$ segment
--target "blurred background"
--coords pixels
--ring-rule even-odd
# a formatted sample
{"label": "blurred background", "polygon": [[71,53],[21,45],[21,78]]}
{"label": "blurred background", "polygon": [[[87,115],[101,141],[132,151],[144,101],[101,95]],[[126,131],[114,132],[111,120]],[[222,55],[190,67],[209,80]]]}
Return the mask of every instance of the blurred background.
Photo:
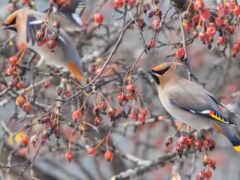
{"label": "blurred background", "polygon": [[[10,147],[5,144],[8,140],[5,135],[4,131],[0,131],[1,139],[1,149],[0,157],[2,166],[6,163],[7,159],[12,158],[12,164],[17,164],[9,171],[0,167],[0,173],[1,179],[17,179],[20,172],[26,171],[21,179],[31,179],[32,172],[40,179],[65,180],[75,180],[79,179],[88,180],[101,180],[110,179],[112,176],[131,168],[137,167],[135,163],[116,154],[113,160],[109,162],[105,160],[101,152],[95,156],[91,156],[87,154],[85,149],[77,146],[74,152],[76,157],[71,163],[67,162],[64,157],[65,148],[56,146],[56,138],[51,140],[36,159],[33,167],[34,172],[29,169],[20,169],[26,162],[26,157],[12,157],[13,151]],[[204,84],[206,89],[213,93],[224,104],[236,113],[240,113],[240,60],[238,55],[233,59],[227,52],[224,56],[221,49],[215,43],[210,50],[196,38],[190,47],[190,61],[194,75],[198,78],[199,82]],[[167,154],[165,144],[168,137],[174,134],[174,129],[169,121],[162,121],[142,128],[131,126],[124,128],[120,125],[115,128],[112,134],[111,139],[116,149],[122,154],[130,154],[144,160],[153,160],[162,155]],[[156,91],[153,87],[145,78],[143,74],[152,67],[168,60],[175,59],[170,53],[172,46],[159,46],[161,47],[151,49],[148,53],[141,57],[137,65],[137,73],[135,83],[136,87],[144,102],[153,115],[166,115],[156,95]],[[216,169],[213,173],[212,180],[240,180],[240,169],[239,165],[240,153],[235,151],[225,137],[213,131],[213,137],[216,141],[216,149],[210,153],[210,157],[216,161]],[[105,35],[106,42],[102,42],[96,38],[86,39],[80,39],[85,35],[85,31],[75,35],[81,56],[85,60],[86,64],[95,62],[98,56],[94,54],[118,34],[122,22],[119,15],[113,8],[110,1],[102,7],[101,11],[104,15],[104,22],[103,24],[110,27],[110,36]],[[136,178],[140,180],[150,179],[157,180],[178,180],[196,179],[196,174],[203,168],[202,161],[203,156],[202,153],[195,153],[177,160],[183,163],[177,171],[182,177],[179,179],[173,177],[175,169],[171,163],[166,164],[165,167],[156,169]],[[123,63],[126,67],[138,58],[139,58],[143,50],[142,40],[138,28],[133,28],[128,30],[117,52],[113,58],[113,62]],[[10,101],[2,105],[6,97],[0,96],[0,113],[1,121],[5,121],[9,128],[13,128],[13,124],[8,124],[9,120],[15,117],[16,109],[15,101]],[[6,62],[10,56],[14,55],[17,49],[7,46],[2,46],[7,43],[6,33],[0,30],[1,51],[0,58],[0,66],[3,71]],[[172,20],[172,36],[166,31],[162,31],[157,35],[160,42],[170,43],[181,41],[181,36],[176,21]],[[49,104],[54,103],[55,93],[55,80],[51,80],[54,86],[47,90],[43,89],[38,92],[42,94],[42,102]],[[93,16],[96,11],[98,2],[93,0],[88,0],[86,8],[82,16],[83,22],[85,22]],[[0,17],[2,21],[8,15],[7,0],[0,0]],[[35,0],[37,10],[43,10],[47,8],[49,4],[49,0]],[[171,6],[168,0],[160,1],[158,5],[164,14]],[[151,29],[146,29],[142,32],[147,43],[153,36]],[[206,1],[209,8],[214,6],[215,1]],[[104,29],[100,28],[94,33],[104,35]],[[84,137],[79,138],[79,146],[81,146],[81,141],[89,141]],[[101,57],[107,57],[110,51],[105,51]],[[25,114],[18,110],[24,122]],[[89,45],[81,46],[82,41],[89,43]],[[102,88],[102,91],[107,94],[110,90]],[[64,111],[72,110],[72,106],[68,106]],[[146,19],[146,23],[151,25],[151,19]],[[90,133],[86,135],[93,137],[96,133]],[[66,112],[66,117],[71,117],[70,112]],[[124,68],[116,69],[120,72],[124,72]],[[173,15],[175,11],[171,9],[169,13]],[[128,122],[125,118],[120,122]],[[109,126],[108,121],[103,126]],[[13,37],[12,33],[9,37]]]}

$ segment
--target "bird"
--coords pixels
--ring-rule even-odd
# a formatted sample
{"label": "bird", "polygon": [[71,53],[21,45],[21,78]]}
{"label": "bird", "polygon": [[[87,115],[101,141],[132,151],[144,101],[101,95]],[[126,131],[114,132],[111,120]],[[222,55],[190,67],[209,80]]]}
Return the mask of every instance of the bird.
{"label": "bird", "polygon": [[240,151],[240,139],[235,128],[237,127],[237,123],[231,119],[226,117],[226,113],[221,110],[221,105],[214,95],[209,92],[200,85],[194,82],[184,78],[180,76],[176,69],[181,65],[181,63],[173,62],[166,62],[152,68],[149,72],[153,78],[157,87],[158,95],[162,105],[169,114],[177,121],[188,125],[197,130],[209,129],[209,128],[213,127],[217,129],[217,131],[226,136],[233,146],[236,151]]}
{"label": "bird", "polygon": [[[72,40],[64,30],[56,22],[54,18],[50,17],[46,24],[45,20],[46,16],[44,13],[37,11],[25,8],[16,11],[7,17],[3,25],[5,30],[10,30],[16,32],[16,38],[17,42],[23,43],[26,47],[31,49],[40,55],[41,59],[43,59],[45,64],[66,70],[66,69],[75,77],[81,82],[85,80],[84,73],[84,64],[81,60],[78,53],[76,46],[73,44]],[[41,67],[41,63],[39,66]]]}

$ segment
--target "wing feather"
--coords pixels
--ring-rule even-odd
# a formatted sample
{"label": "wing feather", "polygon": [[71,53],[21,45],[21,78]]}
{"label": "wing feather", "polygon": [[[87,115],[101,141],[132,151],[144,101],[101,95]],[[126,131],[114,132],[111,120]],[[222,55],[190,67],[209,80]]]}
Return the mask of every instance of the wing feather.
{"label": "wing feather", "polygon": [[[184,81],[179,81],[178,88],[180,85],[181,89],[177,88],[174,88],[168,89],[169,100],[171,104],[191,113],[197,114],[201,116],[207,117],[215,121],[220,122],[226,124],[234,124],[230,120],[226,119],[223,112],[219,107],[219,103],[210,93],[200,86],[192,82],[187,80],[182,80]],[[186,87],[190,87],[191,88],[186,88]]]}
{"label": "wing feather", "polygon": [[36,40],[37,42],[36,35],[37,31],[40,30],[42,23],[42,21],[37,19],[34,15],[30,14],[29,14],[27,18],[27,29],[26,34],[27,32],[26,38],[27,36],[27,42],[31,42],[33,46],[34,44],[35,46]]}

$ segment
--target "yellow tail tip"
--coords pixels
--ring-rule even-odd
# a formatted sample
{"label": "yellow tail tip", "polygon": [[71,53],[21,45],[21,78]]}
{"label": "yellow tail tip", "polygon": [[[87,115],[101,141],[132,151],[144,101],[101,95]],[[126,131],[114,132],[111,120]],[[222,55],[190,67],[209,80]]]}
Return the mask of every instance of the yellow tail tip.
{"label": "yellow tail tip", "polygon": [[234,149],[239,152],[240,152],[240,145],[236,146],[234,146]]}

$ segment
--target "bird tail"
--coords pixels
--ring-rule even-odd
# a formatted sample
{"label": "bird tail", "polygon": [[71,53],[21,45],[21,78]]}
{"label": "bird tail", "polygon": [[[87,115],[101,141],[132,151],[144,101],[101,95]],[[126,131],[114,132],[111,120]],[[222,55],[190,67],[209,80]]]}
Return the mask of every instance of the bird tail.
{"label": "bird tail", "polygon": [[218,124],[219,126],[218,125],[219,129],[223,132],[221,133],[224,134],[232,144],[233,145],[235,150],[239,152],[240,152],[240,138],[237,131],[236,127],[235,127],[231,125],[221,124],[222,125]]}
{"label": "bird tail", "polygon": [[79,80],[77,81],[81,82],[86,79],[83,74],[78,67],[77,63],[76,63],[72,61],[70,62],[69,62],[67,66],[69,71],[74,75],[72,76],[74,76]]}

